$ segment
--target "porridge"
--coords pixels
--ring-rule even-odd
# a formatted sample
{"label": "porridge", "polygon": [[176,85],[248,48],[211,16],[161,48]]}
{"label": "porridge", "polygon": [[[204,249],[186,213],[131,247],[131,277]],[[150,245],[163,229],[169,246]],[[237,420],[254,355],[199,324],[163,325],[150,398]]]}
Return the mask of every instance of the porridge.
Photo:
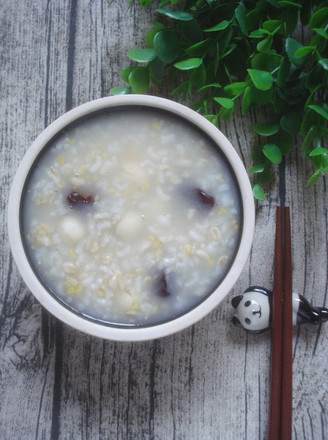
{"label": "porridge", "polygon": [[224,157],[208,138],[190,124],[163,111],[126,107],[100,113],[72,124],[51,142],[39,159],[28,179],[23,197],[22,226],[26,250],[33,267],[39,278],[57,298],[79,313],[92,318],[120,325],[153,325],[179,316],[195,307],[213,291],[228,271],[237,250],[240,238],[241,206],[240,197],[234,176]]}

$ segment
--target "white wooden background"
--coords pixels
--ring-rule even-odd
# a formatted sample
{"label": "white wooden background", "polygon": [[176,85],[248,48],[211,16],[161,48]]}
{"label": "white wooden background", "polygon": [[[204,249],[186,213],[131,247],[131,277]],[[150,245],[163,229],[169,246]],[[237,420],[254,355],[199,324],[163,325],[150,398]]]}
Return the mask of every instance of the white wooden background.
{"label": "white wooden background", "polygon": [[[107,0],[2,0],[0,6],[0,62],[1,75],[0,98],[0,188],[1,192],[0,257],[0,436],[0,440],[59,439],[195,440],[202,439],[241,440],[266,439],[268,434],[270,334],[251,336],[236,328],[230,322],[232,314],[231,298],[253,283],[272,287],[275,207],[285,199],[291,208],[294,275],[294,289],[317,305],[326,305],[328,292],[327,239],[327,180],[321,180],[314,188],[306,189],[305,182],[313,170],[300,154],[294,153],[280,170],[276,185],[272,188],[266,201],[257,204],[257,217],[254,244],[249,261],[233,291],[215,311],[196,325],[178,334],[156,341],[141,343],[117,343],[86,336],[58,322],[42,309],[23,283],[10,254],[6,228],[6,206],[11,181],[22,156],[39,133],[50,123],[67,110],[92,99],[108,95],[111,87],[122,84],[119,78],[121,68],[128,64],[126,50],[143,45],[144,32],[149,29],[152,15],[150,9],[143,10],[138,6],[127,9],[128,0],[118,0],[110,7]],[[328,385],[327,380],[328,350],[328,324],[317,327],[303,326],[294,332],[293,377],[293,440],[328,439]],[[221,124],[221,129],[233,143],[247,167],[251,167],[250,148],[255,140],[250,126],[258,117],[253,113],[243,118],[238,112],[230,121]]]}

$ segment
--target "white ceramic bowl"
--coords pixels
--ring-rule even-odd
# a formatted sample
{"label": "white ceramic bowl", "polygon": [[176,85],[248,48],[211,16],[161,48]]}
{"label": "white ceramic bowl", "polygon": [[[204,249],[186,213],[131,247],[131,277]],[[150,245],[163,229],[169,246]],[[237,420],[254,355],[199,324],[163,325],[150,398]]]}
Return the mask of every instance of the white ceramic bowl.
{"label": "white ceramic bowl", "polygon": [[[18,169],[13,182],[10,195],[8,209],[8,227],[11,249],[18,268],[25,282],[38,301],[52,314],[67,324],[86,333],[111,340],[128,341],[146,340],[159,338],[179,331],[195,323],[213,310],[225,297],[231,289],[240,275],[249,254],[252,243],[255,219],[255,212],[252,192],[248,177],[244,167],[234,148],[224,135],[208,121],[197,113],[178,103],[158,97],[138,95],[124,95],[120,96],[103,98],[82,105],[70,111],[59,118],[41,133],[26,153]],[[22,192],[29,172],[41,150],[65,127],[80,118],[100,110],[121,106],[137,106],[166,110],[173,115],[179,115],[196,126],[212,139],[225,156],[233,169],[240,190],[242,205],[242,226],[240,243],[234,260],[228,272],[216,290],[212,293],[197,306],[183,315],[169,321],[147,327],[118,327],[87,319],[71,310],[54,297],[41,283],[31,267],[24,249],[21,232],[20,215]]]}

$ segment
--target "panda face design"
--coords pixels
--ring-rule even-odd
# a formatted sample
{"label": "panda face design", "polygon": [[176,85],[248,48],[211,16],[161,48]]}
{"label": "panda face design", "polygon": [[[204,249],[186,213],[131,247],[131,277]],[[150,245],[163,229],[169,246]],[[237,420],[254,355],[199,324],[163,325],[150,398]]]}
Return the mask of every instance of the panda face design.
{"label": "panda face design", "polygon": [[234,322],[236,325],[240,325],[246,330],[250,332],[259,332],[264,331],[268,329],[270,325],[270,305],[268,296],[260,292],[254,291],[248,291],[238,298],[238,305],[235,306]]}
{"label": "panda face design", "polygon": [[[248,333],[257,334],[267,331],[271,326],[271,314],[270,310],[273,300],[273,292],[262,287],[256,286],[251,286],[241,295],[232,298],[232,305],[235,311],[232,321],[234,325],[244,328]],[[301,295],[293,293],[292,299],[293,307],[293,325],[297,324],[308,323],[317,324],[328,321],[328,309],[323,307],[314,307]]]}

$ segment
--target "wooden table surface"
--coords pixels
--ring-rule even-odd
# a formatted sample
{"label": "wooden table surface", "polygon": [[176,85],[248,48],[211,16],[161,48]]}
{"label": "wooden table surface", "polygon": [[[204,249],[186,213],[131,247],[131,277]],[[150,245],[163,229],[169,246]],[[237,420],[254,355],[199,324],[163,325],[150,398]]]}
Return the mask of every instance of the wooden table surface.
{"label": "wooden table surface", "polygon": [[[2,0],[0,7],[1,58],[0,119],[1,150],[0,155],[1,182],[0,345],[0,440],[29,439],[130,439],[191,440],[206,439],[241,440],[266,439],[268,434],[270,349],[271,335],[251,336],[231,325],[231,297],[254,283],[272,288],[275,209],[284,201],[291,207],[294,278],[294,290],[319,307],[327,304],[328,282],[327,252],[328,246],[327,179],[321,179],[312,189],[304,186],[312,172],[310,165],[295,150],[280,171],[266,201],[257,203],[254,245],[248,262],[233,291],[209,316],[181,333],[158,340],[140,343],[117,343],[88,336],[70,328],[49,315],[34,298],[22,280],[10,253],[7,235],[6,208],[11,181],[20,161],[32,142],[45,127],[66,111],[89,100],[109,95],[111,87],[121,85],[120,69],[128,64],[127,50],[141,46],[153,15],[150,9],[141,10],[139,4],[128,10],[128,0],[118,0],[110,7],[107,0],[28,0],[20,2]],[[295,329],[293,344],[293,439],[328,439],[328,324],[320,326],[305,326]],[[256,140],[250,125],[262,117],[252,112],[243,118],[238,111],[231,120],[219,126],[231,141],[247,167],[251,167],[250,148]]]}

